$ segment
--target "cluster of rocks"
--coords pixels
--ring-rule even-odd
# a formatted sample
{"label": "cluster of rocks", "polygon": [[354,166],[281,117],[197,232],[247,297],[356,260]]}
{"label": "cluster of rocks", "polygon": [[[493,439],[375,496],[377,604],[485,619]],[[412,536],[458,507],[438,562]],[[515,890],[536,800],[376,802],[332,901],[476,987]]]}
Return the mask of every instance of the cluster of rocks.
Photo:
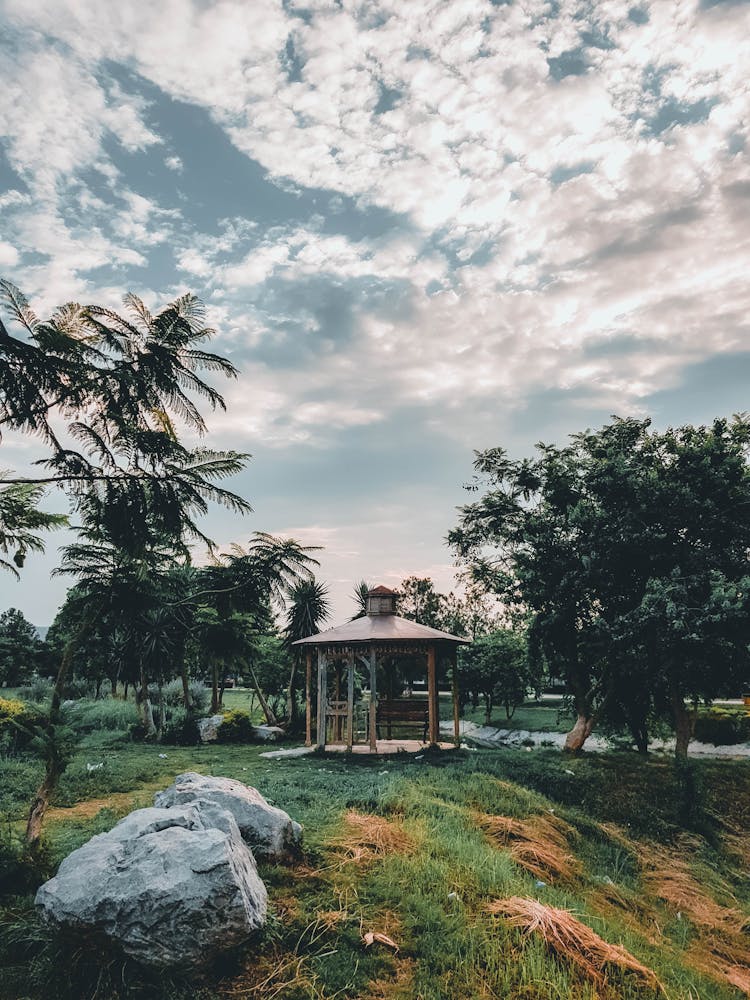
{"label": "cluster of rocks", "polygon": [[104,934],[130,956],[152,967],[193,969],[210,963],[218,954],[241,944],[266,923],[267,891],[257,871],[256,858],[273,862],[290,861],[299,850],[302,830],[284,811],[273,806],[255,789],[234,780],[191,773],[179,775],[171,786],[156,795],[154,807],[133,811],[108,832],[97,835],[63,861],[56,876],[40,887],[35,902],[47,920],[54,925]]}

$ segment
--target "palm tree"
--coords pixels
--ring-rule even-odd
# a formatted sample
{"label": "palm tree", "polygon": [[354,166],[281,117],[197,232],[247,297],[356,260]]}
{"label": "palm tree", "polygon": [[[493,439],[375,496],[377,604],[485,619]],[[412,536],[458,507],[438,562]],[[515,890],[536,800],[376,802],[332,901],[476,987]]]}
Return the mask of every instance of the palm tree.
{"label": "palm tree", "polygon": [[357,612],[350,620],[355,620],[365,616],[367,613],[367,600],[368,594],[372,587],[367,581],[362,580],[355,586],[352,597],[357,607]]}
{"label": "palm tree", "polygon": [[219,666],[227,667],[228,657],[219,651],[230,648],[240,650],[233,615],[242,615],[248,635],[265,633],[271,627],[274,607],[284,608],[284,595],[293,587],[312,576],[311,566],[319,564],[309,553],[319,548],[304,546],[293,539],[276,537],[264,532],[255,532],[246,548],[236,545],[215,559],[214,564],[200,570],[198,589],[192,599],[201,610],[205,624],[199,643],[212,670],[212,712],[220,709]]}
{"label": "palm tree", "polygon": [[[295,641],[319,633],[323,624],[330,618],[330,605],[328,588],[322,583],[312,578],[299,582],[290,589],[284,632],[286,641],[289,646]],[[301,654],[296,648],[293,655],[287,694],[287,716],[289,728],[294,731],[297,721],[296,677]]]}

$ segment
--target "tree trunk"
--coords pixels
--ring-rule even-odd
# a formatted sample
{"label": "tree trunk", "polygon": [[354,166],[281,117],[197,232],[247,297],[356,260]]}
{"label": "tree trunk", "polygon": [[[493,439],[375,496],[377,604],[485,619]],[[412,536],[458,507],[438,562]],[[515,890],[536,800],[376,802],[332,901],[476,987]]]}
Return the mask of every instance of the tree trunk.
{"label": "tree trunk", "polygon": [[594,719],[592,715],[578,711],[576,722],[566,737],[564,747],[565,751],[576,752],[581,750],[586,740],[592,731],[594,723]]}
{"label": "tree trunk", "polygon": [[[57,753],[54,744],[50,743],[48,748],[45,777],[37,791],[31,805],[26,828],[26,842],[33,851],[38,846],[41,835],[43,821],[51,796],[55,790],[66,765],[66,761]],[[49,739],[54,741],[54,728],[60,722],[62,697],[75,650],[87,632],[93,620],[93,615],[89,614],[84,620],[77,635],[68,641],[64,650],[53,689],[49,712]]]}
{"label": "tree trunk", "polygon": [[256,693],[268,725],[277,726],[278,722],[259,685],[252,663],[249,663],[249,668]]}
{"label": "tree trunk", "polygon": [[101,692],[102,678],[98,677],[96,681],[95,692],[95,700],[99,700]]}
{"label": "tree trunk", "polygon": [[50,799],[58,784],[65,767],[58,758],[55,757],[47,761],[45,777],[32,802],[27,822],[25,837],[27,846],[33,851],[38,847],[41,836],[44,817],[48,807]]}
{"label": "tree trunk", "polygon": [[124,690],[123,697],[124,701],[128,701],[128,696],[129,682],[126,680],[124,683]]}
{"label": "tree trunk", "polygon": [[485,725],[488,726],[490,725],[492,712],[492,700],[489,696],[485,695]]}
{"label": "tree trunk", "polygon": [[690,713],[686,707],[683,697],[675,685],[670,685],[670,699],[676,736],[675,751],[676,760],[687,760],[689,744],[692,738],[693,726],[693,721]]}
{"label": "tree trunk", "polygon": [[189,712],[191,707],[190,698],[189,682],[187,666],[186,662],[183,659],[180,672],[182,684],[183,698],[183,703],[185,710]]}
{"label": "tree trunk", "polygon": [[142,722],[145,732],[146,738],[151,738],[155,736],[157,732],[153,716],[153,712],[148,693],[148,684],[144,670],[141,666],[140,675],[140,687],[139,709],[141,713]]}
{"label": "tree trunk", "polygon": [[218,669],[218,665],[215,661],[212,665],[212,697],[210,710],[211,714],[216,714],[219,712],[220,704],[219,692]]}
{"label": "tree trunk", "polygon": [[296,731],[297,721],[296,678],[297,672],[297,655],[293,654],[292,663],[289,681],[286,694],[286,714],[288,725],[288,731],[292,732]]}
{"label": "tree trunk", "polygon": [[111,689],[111,695],[114,699],[117,694],[117,679],[116,675],[110,679]]}
{"label": "tree trunk", "polygon": [[163,684],[160,676],[158,683],[158,724],[156,736],[157,742],[161,742],[163,733],[165,718],[165,708],[163,694]]}

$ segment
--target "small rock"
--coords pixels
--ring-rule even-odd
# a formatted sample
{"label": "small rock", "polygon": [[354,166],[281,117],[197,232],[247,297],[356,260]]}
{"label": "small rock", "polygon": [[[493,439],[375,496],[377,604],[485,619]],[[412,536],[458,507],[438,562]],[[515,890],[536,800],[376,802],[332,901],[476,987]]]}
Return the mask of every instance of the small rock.
{"label": "small rock", "polygon": [[253,727],[253,738],[260,742],[276,742],[285,736],[284,730],[277,726],[260,725]]}
{"label": "small rock", "polygon": [[535,887],[537,888],[541,888],[546,886],[546,882],[545,882],[541,880],[536,880],[535,883]]}
{"label": "small rock", "polygon": [[198,720],[197,725],[199,736],[202,743],[215,742],[218,737],[218,730],[224,721],[224,715],[218,714]]}

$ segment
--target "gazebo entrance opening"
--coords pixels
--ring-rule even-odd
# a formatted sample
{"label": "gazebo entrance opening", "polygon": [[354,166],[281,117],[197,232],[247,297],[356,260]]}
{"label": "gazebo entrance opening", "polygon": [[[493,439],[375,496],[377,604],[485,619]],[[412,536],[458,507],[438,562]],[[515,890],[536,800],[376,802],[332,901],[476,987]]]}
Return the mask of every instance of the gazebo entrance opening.
{"label": "gazebo entrance opening", "polygon": [[[443,663],[448,665],[453,696],[453,737],[457,744],[459,711],[456,665],[456,648],[469,640],[401,618],[395,614],[396,593],[384,587],[378,587],[368,593],[366,615],[338,627],[298,641],[297,645],[306,646],[306,744],[323,749],[327,747],[368,747],[371,752],[378,752],[379,743],[393,743],[393,731],[401,732],[405,726],[418,738],[417,745],[439,745],[439,713],[438,666]],[[426,698],[402,697],[400,689],[394,692],[395,663],[403,656],[418,657],[423,661],[427,692]],[[382,697],[378,689],[378,673],[385,689]]]}

